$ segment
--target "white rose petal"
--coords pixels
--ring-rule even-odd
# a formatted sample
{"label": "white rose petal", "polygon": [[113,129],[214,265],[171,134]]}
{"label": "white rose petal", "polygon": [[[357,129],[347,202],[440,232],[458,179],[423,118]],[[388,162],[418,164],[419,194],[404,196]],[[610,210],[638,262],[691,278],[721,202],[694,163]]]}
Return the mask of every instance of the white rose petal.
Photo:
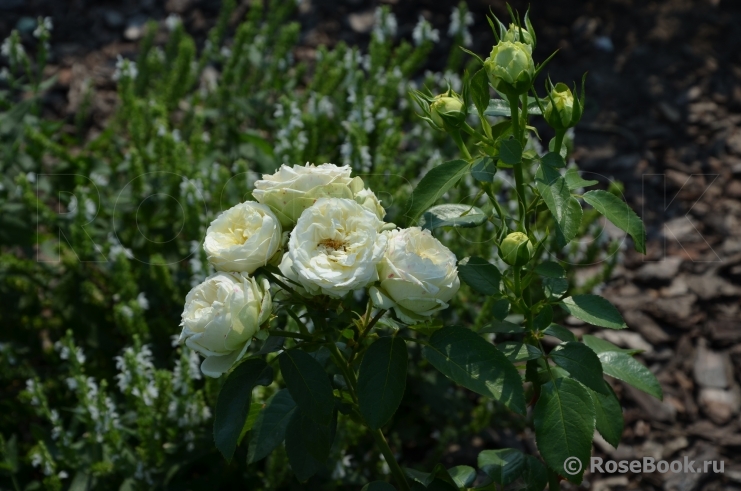
{"label": "white rose petal", "polygon": [[362,206],[376,214],[379,219],[383,220],[386,214],[385,210],[382,206],[380,201],[377,197],[374,192],[369,189],[363,189],[356,193],[354,197],[355,201],[362,205]]}
{"label": "white rose petal", "polygon": [[218,377],[224,373],[238,360],[242,357],[262,324],[269,319],[272,309],[272,302],[269,290],[269,283],[266,278],[255,279],[241,273],[218,272],[191,290],[186,297],[181,323],[182,329],[179,341],[206,357],[201,366],[201,371],[207,376]]}
{"label": "white rose petal", "polygon": [[447,303],[456,293],[460,286],[457,271],[455,255],[429,232],[418,227],[411,228],[394,230],[384,233],[388,239],[388,245],[383,258],[378,266],[380,281],[380,288],[373,290],[371,297],[379,308],[388,308],[391,302],[398,317],[406,323],[417,323],[436,312],[448,307]]}
{"label": "white rose petal", "polygon": [[285,267],[289,267],[295,276],[295,280],[309,292],[315,295],[321,293],[338,298],[353,290],[365,287],[378,279],[376,266],[385,252],[387,238],[379,231],[384,224],[375,214],[351,199],[331,198],[324,198],[303,212],[291,234]]}
{"label": "white rose petal", "polygon": [[251,273],[260,267],[266,265],[279,248],[281,241],[281,226],[278,219],[268,206],[250,201],[237,205],[221,213],[208,227],[204,245],[209,261],[218,271],[227,271]]}

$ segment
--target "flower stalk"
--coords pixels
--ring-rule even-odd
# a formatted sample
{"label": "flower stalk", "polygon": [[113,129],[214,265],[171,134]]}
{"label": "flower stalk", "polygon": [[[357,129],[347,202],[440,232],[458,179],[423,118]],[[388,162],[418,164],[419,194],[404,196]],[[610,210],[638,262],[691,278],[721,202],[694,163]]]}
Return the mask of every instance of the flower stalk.
{"label": "flower stalk", "polygon": [[[527,231],[527,211],[522,162],[514,164],[514,171],[516,190],[519,207],[519,225],[518,230],[523,231]],[[509,101],[511,113],[512,129],[513,136],[521,145],[524,149],[523,139],[520,127],[521,125],[520,114],[517,97],[509,97]]]}

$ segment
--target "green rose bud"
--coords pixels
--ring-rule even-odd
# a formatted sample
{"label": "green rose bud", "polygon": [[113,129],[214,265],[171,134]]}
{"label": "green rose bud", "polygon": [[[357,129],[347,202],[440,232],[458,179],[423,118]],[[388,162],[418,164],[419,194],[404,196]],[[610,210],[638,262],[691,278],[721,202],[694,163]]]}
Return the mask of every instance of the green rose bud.
{"label": "green rose bud", "polygon": [[526,93],[530,89],[535,73],[535,68],[531,53],[532,49],[529,45],[518,42],[502,41],[493,48],[490,55],[484,62],[484,66],[492,86],[499,92],[511,97]]}
{"label": "green rose bud", "polygon": [[530,259],[533,253],[533,247],[527,235],[521,232],[512,232],[502,242],[499,247],[499,255],[504,262],[512,266],[519,267],[524,266]]}
{"label": "green rose bud", "polygon": [[550,126],[558,130],[564,130],[574,126],[578,123],[581,118],[583,110],[583,102],[575,98],[569,87],[562,83],[557,83],[552,89],[549,95],[548,102],[544,110],[544,117]]}
{"label": "green rose bud", "polygon": [[515,24],[510,24],[508,30],[504,34],[501,41],[516,42],[520,42],[525,44],[532,48],[535,44],[532,36],[529,31],[523,28],[522,29],[518,28]]}
{"label": "green rose bud", "polygon": [[465,114],[462,112],[463,104],[462,99],[456,94],[451,91],[450,92],[436,96],[430,106],[430,115],[433,122],[438,126],[442,128],[444,127],[444,119],[441,115],[445,115],[447,118],[445,118],[449,123],[451,122],[449,118],[455,118],[456,121],[460,122]]}

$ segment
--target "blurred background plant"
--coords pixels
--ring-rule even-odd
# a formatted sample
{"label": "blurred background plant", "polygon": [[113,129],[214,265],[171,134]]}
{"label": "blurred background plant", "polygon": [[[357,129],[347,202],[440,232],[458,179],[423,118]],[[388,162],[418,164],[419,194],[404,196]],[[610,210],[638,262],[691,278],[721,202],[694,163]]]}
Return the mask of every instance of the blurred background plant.
{"label": "blurred background plant", "polygon": [[[44,76],[54,26],[49,19],[39,18],[29,47],[15,30],[2,44],[5,66],[0,94],[0,292],[4,305],[0,316],[0,487],[20,489],[201,489],[239,485],[254,489],[291,489],[297,486],[281,450],[248,467],[225,464],[213,445],[210,419],[220,380],[202,380],[195,354],[186,348],[172,349],[185,294],[211,272],[201,246],[206,227],[218,213],[249,197],[253,181],[284,163],[327,162],[351,166],[378,195],[389,213],[387,221],[405,222],[405,204],[413,185],[429,169],[458,155],[457,146],[418,117],[407,92],[425,87],[433,93],[462,89],[459,74],[467,57],[458,49],[451,50],[443,73],[424,71],[434,44],[449,35],[454,45],[469,46],[472,17],[464,2],[452,9],[449,30],[437,30],[421,17],[408,40],[398,34],[397,21],[387,6],[376,10],[370,42],[366,50],[343,44],[319,49],[313,62],[293,60],[299,34],[294,1],[253,2],[246,13],[228,0],[204,43],[196,43],[177,16],[147,24],[135,59],[120,58],[116,64],[117,108],[101,132],[88,124],[92,87],[85,87],[77,113],[67,122],[43,116],[43,97],[56,80]],[[490,425],[519,430],[500,408],[455,387],[421,361],[420,353],[412,351],[411,378],[401,411],[389,430],[392,443],[417,442],[404,465],[428,471],[451,444],[461,445]],[[310,489],[355,489],[386,464],[348,418],[340,424],[331,465],[311,479]],[[560,259],[584,267],[570,278],[571,291],[588,292],[606,280],[618,260],[622,236],[609,238],[596,214],[586,214],[583,225],[587,240],[568,250],[550,252]],[[442,226],[434,231],[461,258],[474,254],[500,262],[485,226],[472,230]],[[465,285],[446,315],[449,321],[480,325],[502,306],[478,303]],[[493,188],[505,211],[516,214],[512,177],[500,172],[494,176]],[[482,193],[470,176],[443,198],[449,203],[468,201]],[[275,387],[256,388],[255,411],[275,392]],[[232,29],[229,20],[239,11],[245,17]],[[531,140],[531,153],[543,153],[537,140]],[[247,454],[243,444],[234,459],[243,462]],[[279,317],[273,326],[291,321]]]}

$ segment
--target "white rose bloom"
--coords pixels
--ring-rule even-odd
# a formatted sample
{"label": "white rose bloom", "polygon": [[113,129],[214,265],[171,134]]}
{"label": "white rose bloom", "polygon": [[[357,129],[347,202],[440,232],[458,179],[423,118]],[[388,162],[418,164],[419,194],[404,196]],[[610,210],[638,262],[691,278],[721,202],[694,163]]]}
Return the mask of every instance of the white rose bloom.
{"label": "white rose bloom", "polygon": [[243,357],[254,336],[258,333],[260,326],[268,320],[272,310],[272,302],[269,290],[270,285],[266,278],[254,279],[242,273],[217,272],[187,294],[181,322],[182,330],[179,341],[206,357],[201,366],[201,371],[207,376],[218,377],[224,373],[237,361]]}
{"label": "white rose bloom", "polygon": [[252,273],[259,267],[266,265],[279,248],[281,241],[281,226],[278,219],[268,206],[254,202],[249,201],[237,205],[221,213],[210,225],[207,230],[204,247],[210,263],[219,271],[226,271]]}
{"label": "white rose bloom", "polygon": [[400,319],[410,324],[417,323],[436,312],[448,307],[447,303],[456,293],[460,286],[457,271],[455,255],[428,231],[415,227],[384,232],[388,239],[388,245],[383,258],[378,266],[380,286],[372,288],[370,294],[376,306],[383,308],[393,308]]}
{"label": "white rose bloom", "polygon": [[313,205],[316,200],[322,198],[342,198],[353,199],[355,195],[364,188],[364,183],[359,177],[351,178],[352,169],[347,166],[340,167],[333,164],[326,163],[318,166],[311,164],[290,167],[283,164],[278,171],[271,175],[264,175],[262,180],[256,181],[253,196],[257,201],[269,206],[276,214],[284,227],[289,227],[296,223],[304,210]]}
{"label": "white rose bloom", "polygon": [[[293,272],[295,280],[299,283],[311,294],[325,294],[337,298],[342,297],[352,290],[362,288],[378,279],[376,266],[383,255],[387,239],[380,231],[383,223],[376,215],[351,199],[325,198],[319,200],[302,214],[290,236],[287,257],[282,264],[284,269],[289,268]],[[291,277],[288,272],[283,272],[287,277]]]}

